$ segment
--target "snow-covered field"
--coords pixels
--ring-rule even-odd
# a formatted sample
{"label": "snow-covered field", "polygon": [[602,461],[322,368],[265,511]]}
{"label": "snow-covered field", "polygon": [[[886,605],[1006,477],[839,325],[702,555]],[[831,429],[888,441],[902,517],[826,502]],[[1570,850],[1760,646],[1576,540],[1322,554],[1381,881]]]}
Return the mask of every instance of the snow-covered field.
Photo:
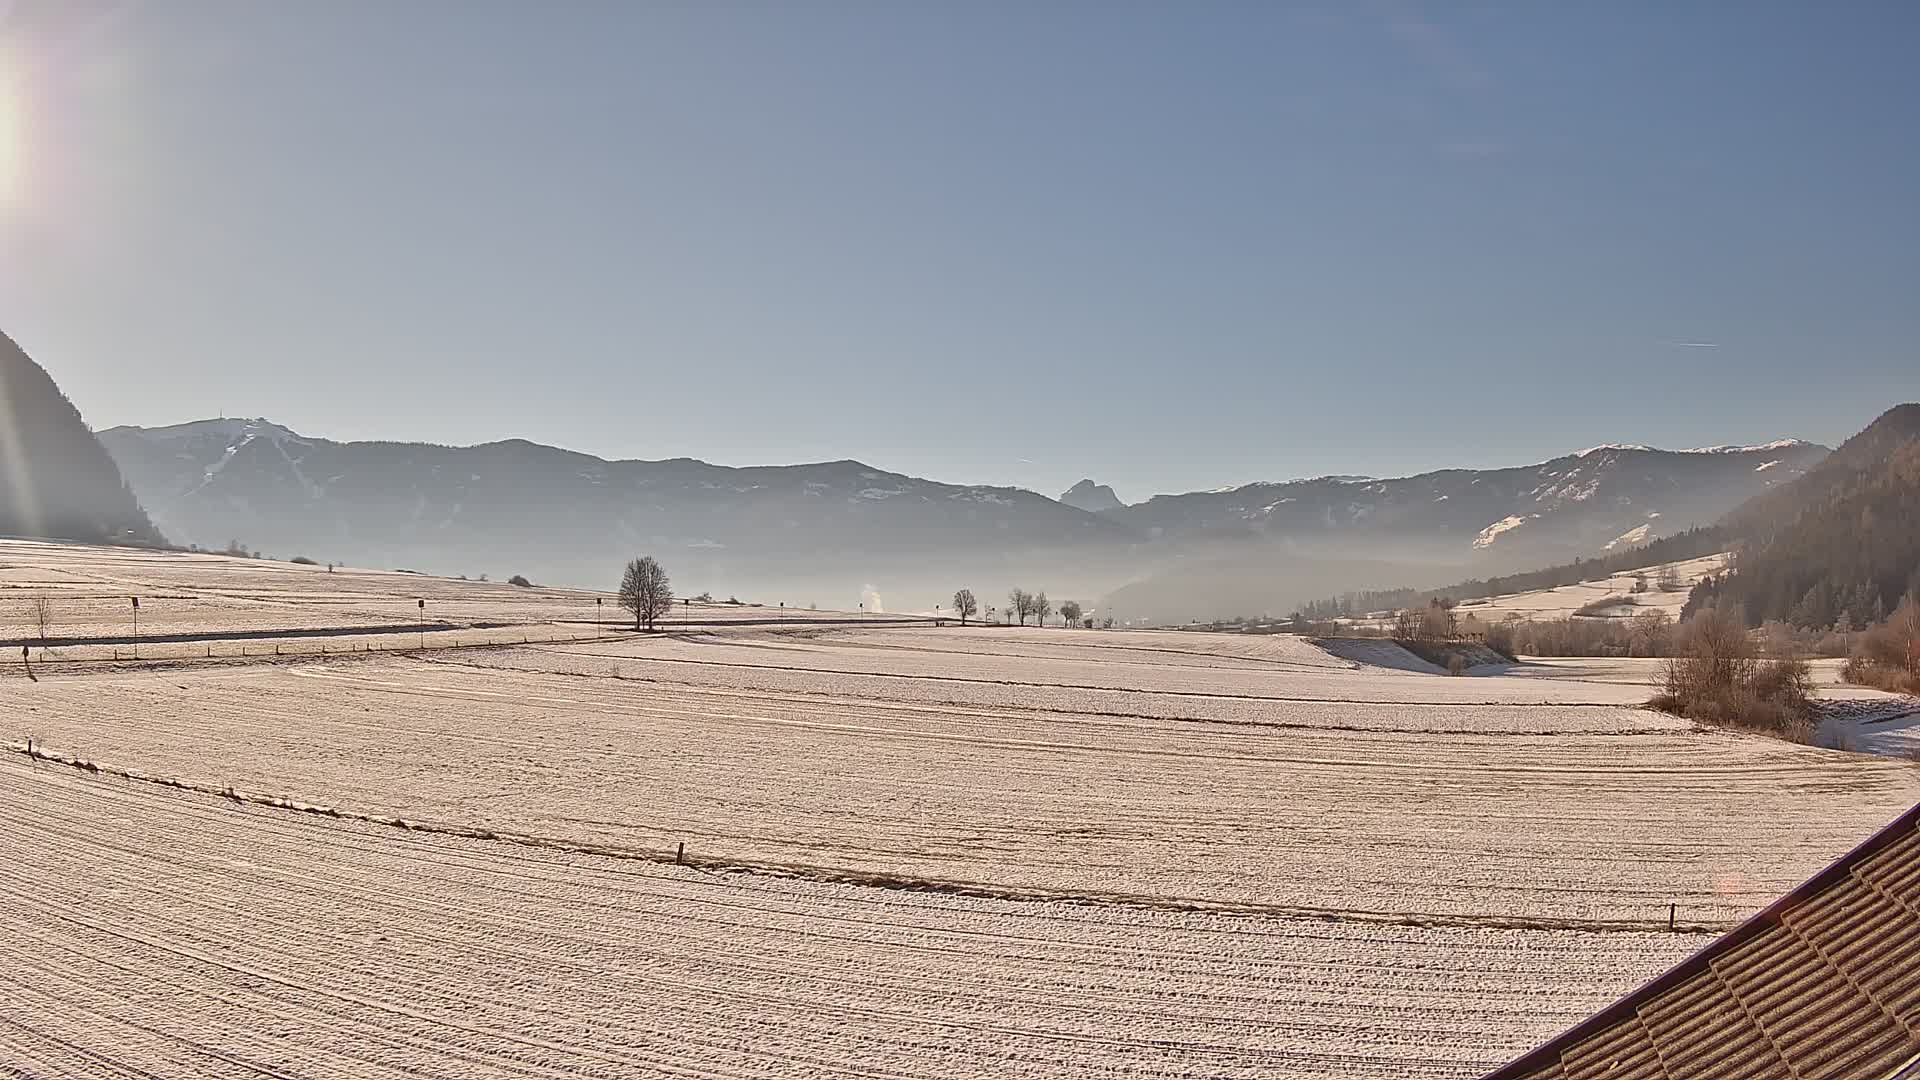
{"label": "snow-covered field", "polygon": [[[208,554],[97,547],[0,538],[0,642],[38,642],[34,603],[44,597],[52,617],[47,636],[61,642],[47,658],[53,662],[130,658],[137,639],[142,659],[272,654],[278,641],[282,655],[410,648],[421,644],[412,627],[429,626],[428,646],[589,639],[630,622],[611,594],[453,579],[403,572],[306,565]],[[864,613],[802,610],[752,604],[678,603],[663,623],[699,626],[761,623],[859,621]]]}
{"label": "snow-covered field", "polygon": [[314,1077],[1138,1077],[1463,1076],[1697,946],[1700,936],[1639,931],[1503,930],[1298,920],[960,896],[711,871],[416,832],[231,804],[218,798],[102,779],[14,756],[0,762],[0,816],[8,823],[10,873],[0,877],[0,1069],[19,1076]]}
{"label": "snow-covered field", "polygon": [[[15,660],[2,673],[0,804],[7,870],[0,884],[0,1074],[96,1076],[955,1076],[1470,1077],[1567,1026],[1732,925],[1920,799],[1920,765],[1716,732],[1627,706],[1648,692],[1635,661],[1530,664],[1509,675],[1452,678],[1364,667],[1289,637],[874,625],[852,621],[381,654],[41,665],[30,682]],[[8,547],[11,575],[71,570],[57,549],[28,566]],[[262,574],[261,602],[299,587]],[[201,594],[233,588],[222,559]],[[116,554],[77,549],[92,574]]]}

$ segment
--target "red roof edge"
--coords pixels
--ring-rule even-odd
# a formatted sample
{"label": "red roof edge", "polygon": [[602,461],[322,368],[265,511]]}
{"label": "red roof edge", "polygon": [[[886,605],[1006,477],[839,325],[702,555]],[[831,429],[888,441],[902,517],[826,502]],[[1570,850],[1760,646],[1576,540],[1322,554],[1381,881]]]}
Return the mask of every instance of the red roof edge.
{"label": "red roof edge", "polygon": [[1557,1062],[1563,1049],[1635,1013],[1641,1004],[1707,968],[1711,960],[1779,923],[1784,912],[1829,887],[1850,872],[1852,867],[1902,838],[1910,831],[1920,830],[1920,804],[1915,805],[1882,829],[1730,931],[1673,967],[1599,1011],[1589,1018],[1485,1076],[1482,1080],[1519,1080],[1535,1070]]}

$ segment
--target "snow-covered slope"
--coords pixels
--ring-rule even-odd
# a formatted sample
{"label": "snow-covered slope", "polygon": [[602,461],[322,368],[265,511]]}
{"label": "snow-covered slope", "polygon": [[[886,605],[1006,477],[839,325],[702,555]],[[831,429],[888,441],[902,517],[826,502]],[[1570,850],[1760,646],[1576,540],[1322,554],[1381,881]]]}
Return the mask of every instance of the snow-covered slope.
{"label": "snow-covered slope", "polygon": [[[1619,573],[1599,580],[1464,601],[1459,610],[1493,623],[1511,617],[1534,619],[1560,619],[1572,617],[1583,607],[1611,597],[1628,597],[1630,602],[1607,614],[1621,616],[1657,611],[1677,619],[1692,586],[1702,579],[1726,571],[1729,559],[1722,553]],[[1664,579],[1679,586],[1670,592],[1659,588]],[[1644,582],[1643,592],[1632,591]]]}

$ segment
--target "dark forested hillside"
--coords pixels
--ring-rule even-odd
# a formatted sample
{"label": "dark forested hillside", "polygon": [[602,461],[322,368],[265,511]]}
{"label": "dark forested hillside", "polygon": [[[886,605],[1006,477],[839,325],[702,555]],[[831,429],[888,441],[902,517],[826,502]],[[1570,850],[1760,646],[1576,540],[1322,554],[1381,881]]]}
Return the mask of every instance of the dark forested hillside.
{"label": "dark forested hillside", "polygon": [[1907,595],[1920,591],[1920,404],[1906,404],[1889,411],[1800,479],[1747,503],[1728,516],[1727,527],[1740,538],[1733,570],[1719,580],[1702,583],[1689,602],[1689,613],[1709,604],[1739,607],[1751,624],[1775,619],[1810,628],[1857,628],[1881,619]]}
{"label": "dark forested hillside", "polygon": [[101,542],[155,543],[161,540],[111,459],[51,377],[8,336],[0,333],[0,533]]}

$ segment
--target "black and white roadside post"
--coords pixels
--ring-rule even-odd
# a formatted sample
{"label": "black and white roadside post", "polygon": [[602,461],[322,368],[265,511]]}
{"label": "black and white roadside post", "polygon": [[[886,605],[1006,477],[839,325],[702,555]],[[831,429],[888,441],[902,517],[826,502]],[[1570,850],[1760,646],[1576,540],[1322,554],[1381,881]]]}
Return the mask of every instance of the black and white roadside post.
{"label": "black and white roadside post", "polygon": [[779,606],[780,610],[779,615],[780,621],[784,624],[784,610],[785,608],[784,601],[780,601]]}
{"label": "black and white roadside post", "polygon": [[690,608],[691,598],[683,598],[683,632],[690,627]]}
{"label": "black and white roadside post", "polygon": [[604,636],[603,617],[603,598],[596,596],[596,636]]}
{"label": "black and white roadside post", "polygon": [[420,647],[424,652],[425,644],[425,632],[426,632],[424,612],[424,598],[418,598],[417,604],[420,614],[421,625],[420,626]]}
{"label": "black and white roadside post", "polygon": [[138,660],[139,629],[138,625],[139,605],[139,600],[137,596],[130,597],[131,602],[133,637],[133,659]]}

